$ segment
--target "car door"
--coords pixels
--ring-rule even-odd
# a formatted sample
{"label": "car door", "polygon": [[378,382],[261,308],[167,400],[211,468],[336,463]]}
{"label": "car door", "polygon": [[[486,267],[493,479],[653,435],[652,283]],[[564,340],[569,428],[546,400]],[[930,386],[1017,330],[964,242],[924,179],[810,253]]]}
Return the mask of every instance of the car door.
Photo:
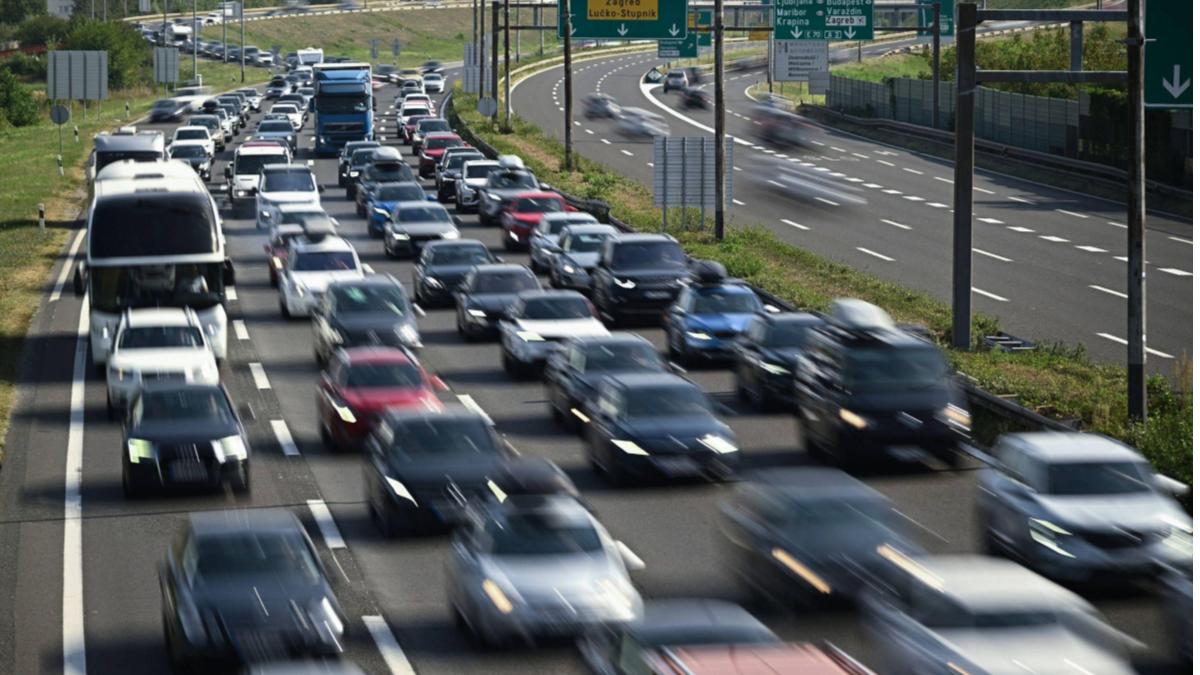
{"label": "car door", "polygon": [[761,342],[765,333],[766,322],[760,317],[754,317],[747,325],[743,332],[734,339],[733,346],[735,369],[735,374],[740,383],[746,386],[752,386],[756,385],[759,369],[756,364],[761,358]]}
{"label": "car door", "polygon": [[1030,539],[1030,517],[1037,517],[1036,488],[1040,464],[1019,446],[1012,444],[1005,453],[1006,461],[995,483],[995,506],[992,525],[994,535],[1006,544],[1018,550]]}
{"label": "car door", "polygon": [[692,304],[693,290],[688,286],[680,292],[676,299],[667,309],[664,319],[668,342],[670,344],[677,338],[682,345],[682,336],[685,329],[684,324],[686,314],[690,311]]}
{"label": "car door", "polygon": [[586,414],[589,418],[590,441],[589,446],[592,456],[602,463],[607,464],[608,460],[605,456],[608,450],[608,443],[615,432],[621,408],[621,396],[617,388],[608,383],[601,386],[593,405],[589,406]]}
{"label": "car door", "polygon": [[838,413],[841,403],[841,367],[840,352],[826,345],[816,351],[810,362],[813,367],[809,374],[809,398],[808,407],[813,414],[807,418],[811,431],[819,441],[827,444],[836,442],[839,420]]}

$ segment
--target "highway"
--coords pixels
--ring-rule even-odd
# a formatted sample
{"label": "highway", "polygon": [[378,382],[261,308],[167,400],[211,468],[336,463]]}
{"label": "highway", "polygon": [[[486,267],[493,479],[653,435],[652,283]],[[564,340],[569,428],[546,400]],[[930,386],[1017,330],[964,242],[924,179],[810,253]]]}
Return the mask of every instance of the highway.
{"label": "highway", "polygon": [[[811,131],[807,146],[796,149],[765,148],[756,138],[748,87],[765,80],[765,71],[726,72],[727,133],[735,139],[732,223],[765,225],[785,241],[944,300],[950,301],[953,180],[953,163],[820,126]],[[973,300],[975,311],[998,316],[1005,331],[1028,340],[1085,345],[1089,353],[1104,362],[1125,362],[1125,214],[1123,205],[995,173],[976,171]],[[620,105],[648,109],[664,116],[673,136],[712,135],[713,111],[682,111],[673,93],[664,95],[659,87],[641,83],[648,68],[664,65],[651,53],[581,61],[575,70],[575,141],[578,152],[646,185],[651,185],[653,150],[650,141],[621,136],[612,121],[584,119],[581,102],[586,95],[600,91],[614,96]],[[1192,232],[1191,223],[1151,213],[1146,221],[1148,365],[1153,372],[1169,374],[1192,346]],[[514,112],[562,139],[563,74],[560,67],[530,76],[513,89]],[[831,184],[847,196],[803,197],[774,179],[782,172],[795,172]],[[908,43],[904,41],[887,45],[864,45],[864,58]],[[831,52],[833,62],[854,59],[853,48]]]}
{"label": "highway", "polygon": [[[221,376],[243,413],[253,447],[253,491],[243,499],[229,494],[125,500],[120,481],[121,427],[106,419],[104,376],[85,361],[86,305],[71,293],[66,253],[51,274],[31,334],[0,484],[0,613],[0,673],[164,673],[166,665],[156,567],[190,511],[285,506],[302,518],[316,542],[349,618],[345,656],[372,673],[558,674],[583,672],[571,644],[491,652],[475,650],[453,626],[443,588],[444,535],[386,541],[375,532],[364,505],[359,453],[331,454],[318,442],[314,395],[318,375],[308,321],[281,319],[264,257],[265,232],[226,212],[224,226],[238,281],[227,305],[231,321],[230,352]],[[584,459],[581,442],[552,423],[540,382],[512,382],[504,375],[495,343],[467,344],[456,335],[451,310],[431,309],[420,319],[422,363],[450,386],[443,398],[480,406],[519,452],[556,461],[578,484],[604,524],[648,563],[633,579],[647,598],[700,596],[742,599],[716,553],[715,513],[730,485],[653,486],[615,490],[593,477]],[[934,553],[978,551],[981,535],[972,513],[976,465],[954,471],[936,466],[866,476],[910,521],[917,541]],[[812,229],[793,232],[794,240],[832,254],[861,236],[896,259],[895,270],[871,263],[871,269],[898,279],[902,270],[927,270],[913,285],[933,284],[940,268],[929,207],[889,203],[891,216],[915,229],[896,233],[846,209],[808,210],[797,217]],[[688,374],[716,399],[744,449],[746,469],[808,463],[794,448],[795,426],[787,414],[756,414],[735,399],[731,373],[713,369]],[[307,126],[298,162],[310,162],[325,190],[323,204],[374,271],[411,283],[411,263],[389,260],[337,186],[334,159],[312,159],[311,125]],[[1153,596],[1138,592],[1091,598],[1115,626],[1148,645],[1138,659],[1141,673],[1163,672],[1163,617]],[[879,664],[850,610],[825,610],[817,614],[765,614],[761,617],[784,638],[798,640],[830,639],[871,666]],[[612,68],[604,84],[627,100],[648,60],[638,55],[580,70],[580,89],[587,93]],[[930,160],[869,152],[854,165],[862,177],[876,176],[876,157],[928,173],[888,184],[936,197],[945,191],[927,178],[945,169]],[[1117,230],[1092,217],[1065,234],[1112,248]],[[462,236],[478,238],[514,262],[525,256],[501,252],[499,230],[479,227],[474,216],[465,216]],[[980,264],[978,284],[1013,298],[1009,306],[1027,311],[1017,287],[1000,286],[998,273]],[[644,145],[602,144],[588,137],[582,144],[588,155],[606,160],[608,150],[633,149],[642,161]],[[541,84],[554,85],[553,72],[523,84],[521,98],[545,105]],[[1021,253],[1028,286],[1036,278],[1026,265],[1053,266],[1058,257]],[[1012,223],[1026,222],[1025,204],[1005,208],[998,202],[985,213],[1000,213]],[[1019,255],[1000,246],[1007,233],[980,228],[980,245]],[[1099,273],[1117,265],[1106,252],[1079,269]],[[866,144],[826,132],[820,137],[856,153]],[[737,195],[749,204],[767,200],[743,181]],[[381,95],[378,115],[390,117],[391,88]],[[638,330],[662,347],[662,330],[647,326]],[[1103,294],[1082,313],[1103,315]],[[220,177],[234,146],[229,147],[212,173]],[[1150,259],[1165,265],[1167,250],[1153,247]],[[988,177],[979,185],[999,192],[1001,180]],[[774,206],[762,205],[762,211],[735,212],[746,221]],[[390,118],[382,133],[391,141],[395,130]],[[79,231],[67,251],[78,251]],[[852,163],[840,153],[829,162]],[[630,171],[645,178],[645,166]]]}

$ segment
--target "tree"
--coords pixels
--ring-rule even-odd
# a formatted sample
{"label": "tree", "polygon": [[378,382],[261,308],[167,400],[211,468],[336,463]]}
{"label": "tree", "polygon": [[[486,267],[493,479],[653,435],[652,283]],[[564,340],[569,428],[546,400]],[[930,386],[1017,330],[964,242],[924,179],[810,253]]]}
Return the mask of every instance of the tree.
{"label": "tree", "polygon": [[0,69],[0,113],[12,126],[25,126],[36,123],[39,115],[39,109],[30,89],[19,82],[13,74],[5,69]]}
{"label": "tree", "polygon": [[151,57],[150,47],[131,26],[122,22],[108,22],[84,20],[75,23],[65,42],[66,48],[74,50],[108,50],[109,88],[114,89],[123,89],[144,82],[147,78]]}
{"label": "tree", "polygon": [[70,23],[66,20],[60,17],[48,15],[41,15],[28,18],[21,22],[16,31],[16,39],[24,46],[44,44],[51,47],[55,46],[65,38],[71,30]]}
{"label": "tree", "polygon": [[0,0],[0,23],[17,24],[29,17],[46,14],[46,0]]}

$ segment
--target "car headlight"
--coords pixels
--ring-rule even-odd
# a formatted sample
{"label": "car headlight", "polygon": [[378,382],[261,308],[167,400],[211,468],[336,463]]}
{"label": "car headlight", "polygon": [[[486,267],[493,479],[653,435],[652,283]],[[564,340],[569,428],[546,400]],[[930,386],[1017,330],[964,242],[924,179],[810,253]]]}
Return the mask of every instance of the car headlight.
{"label": "car headlight", "polygon": [[1077,557],[1061,546],[1066,538],[1071,536],[1070,532],[1048,520],[1036,518],[1029,518],[1030,536],[1032,540],[1048,549],[1065,557],[1072,558]]}
{"label": "car headlight", "polygon": [[972,417],[968,411],[954,404],[947,404],[942,412],[943,419],[953,426],[968,430],[971,428]]}
{"label": "car headlight", "polygon": [[490,200],[498,202],[502,200],[499,196],[489,192],[490,193],[484,193],[485,196]]}
{"label": "car headlight", "polygon": [[405,324],[396,328],[395,331],[398,337],[405,343],[411,345],[415,344],[419,342],[419,336],[415,328],[409,324]]}
{"label": "car headlight", "polygon": [[614,282],[618,287],[626,289],[631,289],[635,288],[637,284],[634,280],[630,279],[625,279],[615,278]]}
{"label": "car headlight", "polygon": [[479,318],[486,318],[486,312],[482,310],[472,308],[466,310],[468,315],[472,317]]}
{"label": "car headlight", "polygon": [[709,341],[713,339],[711,335],[705,332],[701,331],[687,331],[686,334],[689,338],[700,341]]}
{"label": "car headlight", "polygon": [[789,369],[783,366],[771,363],[761,359],[758,363],[759,367],[766,371],[768,374],[775,375],[784,375],[789,373]]}
{"label": "car headlight", "polygon": [[563,265],[563,272],[567,274],[573,274],[576,272],[576,268],[568,263]]}
{"label": "car headlight", "polygon": [[634,442],[625,440],[614,440],[613,445],[627,454],[638,456],[648,456],[649,453],[647,452]]}
{"label": "car headlight", "polygon": [[343,634],[344,624],[334,609],[331,601],[326,596],[309,611],[309,616],[314,626],[322,626],[326,628],[328,634],[323,636],[327,642],[336,642],[338,637]]}
{"label": "car headlight", "polygon": [[535,332],[525,330],[521,330],[516,332],[516,335],[526,342],[543,342],[544,338]]}
{"label": "car headlight", "polygon": [[456,230],[449,230],[451,231],[444,232],[441,236],[442,239],[449,240],[455,240],[460,238],[460,233]]}
{"label": "car headlight", "polygon": [[247,192],[248,191],[239,189],[235,191],[235,196],[239,197],[243,197],[247,196]]}
{"label": "car headlight", "polygon": [[212,446],[218,462],[224,462],[227,460],[245,460],[248,456],[248,450],[240,434],[227,437],[212,441]]}
{"label": "car headlight", "polygon": [[130,462],[135,465],[144,460],[153,462],[156,458],[154,444],[148,440],[132,438],[127,440],[127,450]]}
{"label": "car headlight", "polygon": [[394,239],[404,241],[410,240],[410,236],[407,232],[392,230],[391,234]]}
{"label": "car headlight", "polygon": [[348,175],[352,178],[356,177],[358,176],[360,172],[356,170],[351,170]]}
{"label": "car headlight", "polygon": [[260,212],[260,216],[264,219],[268,219],[272,216],[271,215],[270,211],[266,210],[261,210]]}
{"label": "car headlight", "polygon": [[1191,556],[1193,549],[1193,531],[1192,527],[1172,520],[1168,522],[1169,528],[1169,532],[1163,540],[1163,544],[1181,554]]}
{"label": "car headlight", "polygon": [[429,276],[423,277],[423,283],[428,286],[432,288],[443,288],[442,282],[436,278]]}
{"label": "car headlight", "polygon": [[390,217],[390,213],[385,209],[375,207],[372,209],[374,214],[386,219]]}
{"label": "car headlight", "polygon": [[503,591],[500,586],[490,579],[485,579],[482,583],[482,590],[500,613],[506,615],[511,613],[514,609],[513,603]]}
{"label": "car headlight", "polygon": [[418,503],[415,498],[403,483],[387,475],[386,481],[395,496],[410,501],[414,506]]}
{"label": "car headlight", "polygon": [[867,419],[849,410],[843,408],[839,410],[839,418],[845,423],[856,429],[861,430],[867,428],[870,424]]}
{"label": "car headlight", "polygon": [[738,448],[735,444],[721,436],[714,434],[709,434],[699,439],[701,444],[707,447],[718,454],[728,454],[738,452]]}

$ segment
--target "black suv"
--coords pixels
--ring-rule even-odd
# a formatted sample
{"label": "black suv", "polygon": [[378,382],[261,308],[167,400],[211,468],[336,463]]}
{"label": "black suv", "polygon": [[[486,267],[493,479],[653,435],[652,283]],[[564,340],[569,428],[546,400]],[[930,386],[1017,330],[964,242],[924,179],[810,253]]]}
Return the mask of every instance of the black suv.
{"label": "black suv", "polygon": [[845,465],[855,466],[892,459],[915,459],[917,450],[934,455],[954,467],[959,463],[958,444],[968,437],[971,420],[960,388],[942,351],[934,344],[910,331],[897,327],[883,310],[861,300],[842,300],[835,303],[827,323],[811,330],[806,350],[797,358],[794,385],[800,447],[825,455]]}
{"label": "black suv", "polygon": [[666,234],[620,234],[606,242],[599,261],[591,277],[592,299],[602,317],[614,323],[626,317],[637,315],[659,317],[675,299],[690,274],[689,259],[675,239]]}

